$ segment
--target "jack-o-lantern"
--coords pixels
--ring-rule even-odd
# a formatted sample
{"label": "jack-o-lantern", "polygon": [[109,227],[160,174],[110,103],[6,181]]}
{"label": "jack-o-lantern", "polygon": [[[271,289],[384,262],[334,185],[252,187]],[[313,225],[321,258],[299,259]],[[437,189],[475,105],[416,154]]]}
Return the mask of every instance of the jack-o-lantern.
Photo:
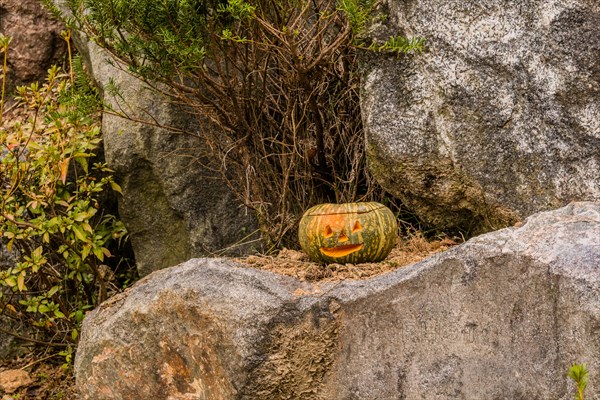
{"label": "jack-o-lantern", "polygon": [[350,263],[375,262],[383,260],[390,252],[396,242],[397,234],[397,222],[392,212],[382,204],[375,202],[362,202],[364,203],[324,204],[315,206],[306,211],[299,224],[299,241],[302,248],[313,261],[328,263]]}

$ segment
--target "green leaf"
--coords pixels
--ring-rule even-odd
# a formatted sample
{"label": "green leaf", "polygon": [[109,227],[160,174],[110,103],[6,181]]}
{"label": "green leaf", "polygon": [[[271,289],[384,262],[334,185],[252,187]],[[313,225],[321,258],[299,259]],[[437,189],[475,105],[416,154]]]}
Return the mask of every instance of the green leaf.
{"label": "green leaf", "polygon": [[111,252],[107,249],[108,248],[102,247],[102,249],[101,249],[105,256],[111,258],[109,257],[113,257],[112,256]]}
{"label": "green leaf", "polygon": [[85,315],[84,314],[82,310],[77,310],[75,313],[75,318],[77,322],[77,323],[81,323],[81,322],[84,318]]}
{"label": "green leaf", "polygon": [[589,379],[588,375],[588,371],[586,368],[586,364],[573,364],[568,370],[567,374],[570,378],[574,380],[577,386],[578,392],[576,399],[583,400],[583,395],[588,383]]}
{"label": "green leaf", "polygon": [[90,224],[86,223],[82,223],[81,226],[84,230],[90,233],[93,233],[93,230]]}
{"label": "green leaf", "polygon": [[10,287],[14,287],[17,286],[17,278],[14,276],[13,275],[6,277],[4,280],[5,284]]}
{"label": "green leaf", "polygon": [[32,253],[32,259],[35,260],[39,260],[42,256],[43,251],[43,247],[42,246],[38,246]]}
{"label": "green leaf", "polygon": [[77,222],[81,222],[85,220],[87,217],[86,213],[77,213],[72,216],[73,220]]}
{"label": "green leaf", "polygon": [[72,225],[71,229],[77,238],[78,239],[83,242],[89,242],[89,240],[86,236],[85,233],[82,228],[77,225]]}
{"label": "green leaf", "polygon": [[22,271],[17,278],[17,287],[20,292],[22,292],[26,289],[25,284],[25,271]]}
{"label": "green leaf", "polygon": [[104,261],[104,254],[101,248],[94,246],[92,252],[93,250],[94,255],[101,261]]}
{"label": "green leaf", "polygon": [[123,193],[121,187],[115,182],[111,180],[110,183],[112,190],[113,190],[118,193],[122,195],[123,195]]}
{"label": "green leaf", "polygon": [[53,286],[46,294],[47,297],[51,297],[59,291],[59,286]]}
{"label": "green leaf", "polygon": [[92,248],[92,245],[90,244],[86,244],[82,246],[81,259],[84,260],[85,260],[89,254]]}

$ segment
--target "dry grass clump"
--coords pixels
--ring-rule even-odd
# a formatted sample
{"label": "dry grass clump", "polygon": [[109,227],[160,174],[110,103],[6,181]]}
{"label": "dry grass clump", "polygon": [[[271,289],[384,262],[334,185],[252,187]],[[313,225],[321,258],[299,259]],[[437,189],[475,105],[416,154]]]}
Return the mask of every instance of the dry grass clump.
{"label": "dry grass clump", "polygon": [[304,252],[286,249],[279,252],[277,256],[270,256],[254,255],[234,260],[245,266],[273,272],[294,277],[302,281],[317,282],[333,282],[348,279],[358,280],[371,278],[417,262],[431,255],[448,249],[459,243],[447,238],[428,241],[419,232],[400,239],[395,247],[384,261],[376,263],[348,264],[332,264],[324,265],[310,261]]}

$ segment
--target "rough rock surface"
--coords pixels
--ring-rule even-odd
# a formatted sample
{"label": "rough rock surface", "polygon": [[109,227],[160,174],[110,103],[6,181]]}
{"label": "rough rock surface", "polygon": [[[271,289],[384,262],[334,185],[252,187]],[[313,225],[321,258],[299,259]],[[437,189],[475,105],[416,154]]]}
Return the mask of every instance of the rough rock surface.
{"label": "rough rock surface", "polygon": [[6,393],[13,393],[20,388],[28,385],[32,383],[33,381],[28,372],[20,369],[13,370],[8,370],[0,372],[0,389]]}
{"label": "rough rock surface", "polygon": [[370,166],[378,181],[428,222],[441,227],[457,227],[475,232],[499,229],[536,212],[562,207],[572,201],[600,201],[600,27],[600,3],[596,0],[466,0],[386,0],[384,10],[389,16],[383,23],[373,26],[372,37],[384,40],[393,35],[420,36],[428,40],[426,53],[399,58],[381,55],[365,61],[362,97]]}
{"label": "rough rock surface", "polygon": [[[105,101],[118,111],[134,119],[126,119],[111,113],[104,113],[102,127],[106,161],[115,172],[124,194],[119,203],[119,212],[128,229],[140,274],[145,275],[155,270],[175,265],[190,258],[214,254],[238,255],[251,250],[250,246],[238,243],[256,229],[256,224],[252,213],[243,206],[225,184],[219,181],[217,174],[204,166],[210,156],[197,135],[200,129],[212,129],[207,126],[199,126],[198,120],[181,108],[151,90],[116,64],[103,50],[91,43],[78,40],[79,46],[89,63],[93,77],[102,88],[115,84],[120,94],[116,96],[104,90]],[[173,127],[187,133],[174,132],[162,127]],[[136,120],[146,121],[140,124]]]}
{"label": "rough rock surface", "polygon": [[370,280],[313,285],[288,277],[241,267],[224,259],[194,259],[178,266],[151,274],[125,293],[107,301],[85,319],[75,364],[76,380],[82,399],[345,399],[571,399],[574,388],[564,373],[573,362],[586,363],[591,374],[586,398],[600,399],[600,203],[575,203],[561,209],[532,216],[520,228],[508,228],[482,236],[413,265]]}
{"label": "rough rock surface", "polygon": [[43,81],[46,77],[48,68],[53,64],[62,65],[66,47],[65,41],[60,37],[60,33],[65,27],[58,21],[52,18],[48,12],[43,8],[40,0],[0,0],[0,33],[12,37],[9,49],[8,60],[8,67],[7,90],[11,91],[14,87],[36,81]]}

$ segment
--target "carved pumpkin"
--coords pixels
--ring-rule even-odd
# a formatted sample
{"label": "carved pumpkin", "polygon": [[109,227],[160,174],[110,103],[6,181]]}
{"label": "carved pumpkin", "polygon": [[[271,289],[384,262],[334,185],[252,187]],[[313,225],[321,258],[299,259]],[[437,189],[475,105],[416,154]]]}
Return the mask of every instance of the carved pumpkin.
{"label": "carved pumpkin", "polygon": [[300,221],[299,230],[299,241],[302,248],[313,261],[328,263],[350,263],[373,262],[381,261],[388,255],[395,244],[397,236],[397,224],[393,213],[385,206],[376,202],[366,202],[362,203],[328,204],[317,205],[307,210]]}

